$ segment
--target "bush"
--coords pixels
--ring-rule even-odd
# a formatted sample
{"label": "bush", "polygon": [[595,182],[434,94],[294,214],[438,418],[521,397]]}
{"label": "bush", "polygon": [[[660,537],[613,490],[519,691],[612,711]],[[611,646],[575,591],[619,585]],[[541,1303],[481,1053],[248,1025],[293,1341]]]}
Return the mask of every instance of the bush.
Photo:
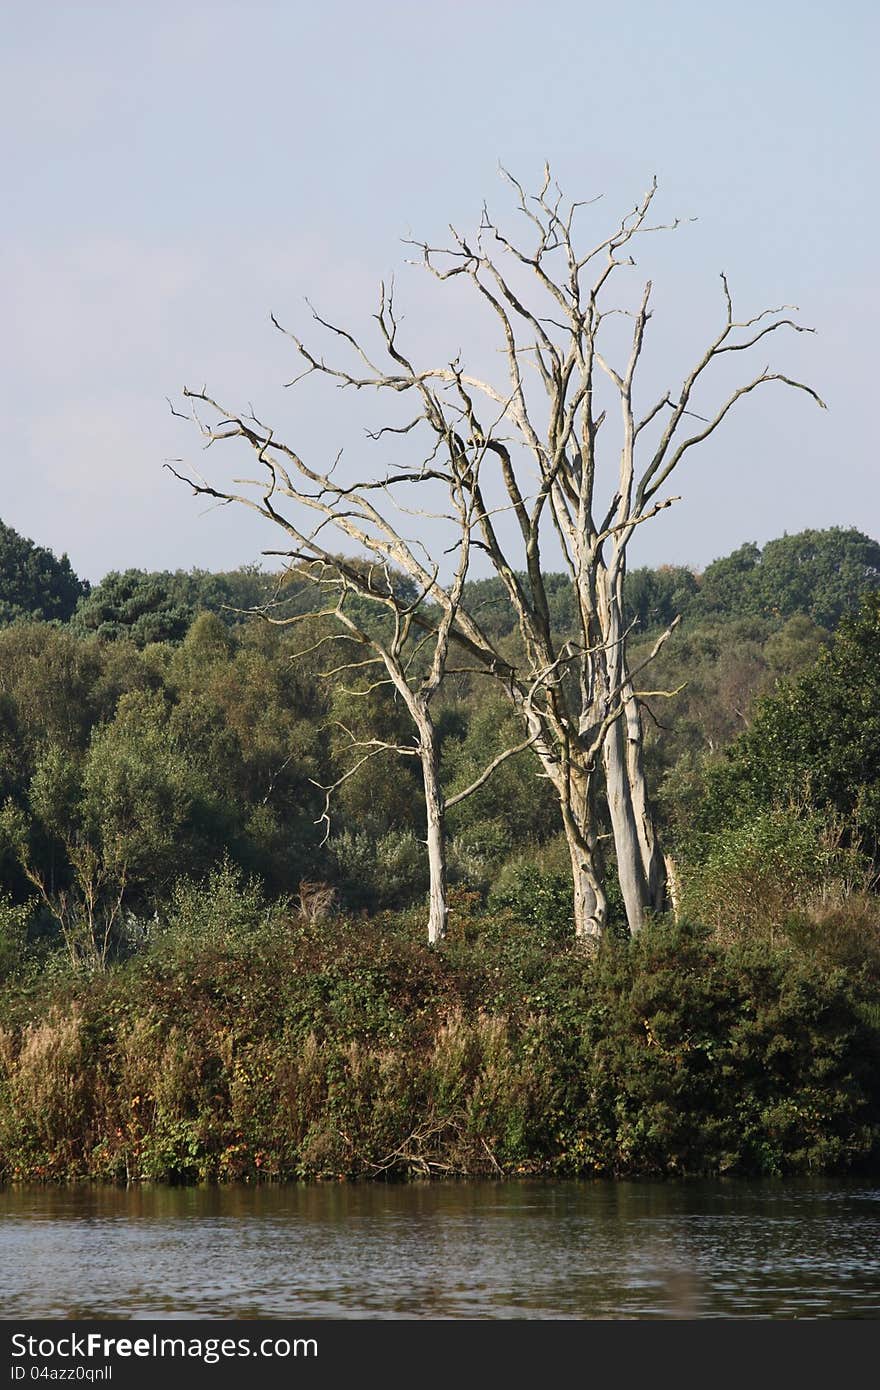
{"label": "bush", "polygon": [[725,940],[733,941],[742,936],[758,935],[772,943],[787,918],[822,904],[842,903],[851,892],[867,887],[871,868],[855,848],[845,846],[840,828],[831,817],[789,809],[768,809],[707,838],[703,860],[684,869],[683,908],[686,914],[711,924]]}
{"label": "bush", "polygon": [[558,871],[548,872],[529,862],[513,861],[503,868],[489,894],[489,908],[494,911],[508,911],[520,924],[534,928],[547,942],[564,943],[572,936],[572,890],[570,876]]}
{"label": "bush", "polygon": [[485,895],[511,851],[511,838],[509,829],[499,820],[480,820],[468,824],[456,834],[449,844],[448,855],[450,880],[468,885]]}
{"label": "bush", "polygon": [[256,878],[248,878],[238,866],[225,857],[202,881],[183,876],[174,884],[156,941],[159,948],[188,951],[209,947],[223,947],[246,941],[258,931],[268,926],[272,915],[261,884]]}
{"label": "bush", "polygon": [[27,905],[16,905],[9,896],[0,889],[0,983],[12,975],[24,961],[28,926],[31,915],[31,908]]}
{"label": "bush", "polygon": [[[255,888],[220,868],[211,902],[192,885],[182,887],[177,923],[193,918],[187,949],[152,949],[94,979],[48,977],[0,992],[0,1179],[74,1178],[181,1181],[435,1176],[769,1174],[845,1171],[880,1155],[880,1045],[877,987],[861,968],[812,962],[795,944],[725,946],[709,929],[656,921],[632,942],[607,941],[595,956],[542,940],[539,931],[504,914],[462,916],[443,952],[424,945],[420,915],[360,919],[278,914],[262,929],[265,909]],[[216,904],[225,894],[227,921]]]}
{"label": "bush", "polygon": [[844,1169],[877,1154],[880,1137],[880,1096],[877,1083],[880,1037],[864,1019],[859,989],[841,970],[829,972],[791,952],[746,947],[726,951],[705,928],[659,923],[628,945],[603,948],[596,960],[590,1000],[581,1025],[579,1053],[561,1104],[563,1169],[610,1174],[774,1174]]}
{"label": "bush", "polygon": [[426,894],[428,887],[428,865],[426,848],[411,830],[394,831],[375,838],[362,831],[345,830],[330,841],[329,848],[341,890],[341,896],[350,908],[399,908],[407,906]]}
{"label": "bush", "polygon": [[863,977],[880,993],[880,899],[873,893],[856,892],[838,902],[820,903],[808,910],[794,911],[785,924],[785,937],[806,957],[825,967],[842,967],[856,977]]}

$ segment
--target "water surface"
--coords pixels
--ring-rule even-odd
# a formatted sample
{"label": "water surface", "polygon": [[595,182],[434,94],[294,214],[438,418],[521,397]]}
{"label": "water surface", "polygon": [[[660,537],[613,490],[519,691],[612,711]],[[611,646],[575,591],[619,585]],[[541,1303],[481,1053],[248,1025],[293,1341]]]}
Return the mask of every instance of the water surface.
{"label": "water surface", "polygon": [[848,1181],[677,1184],[532,1182],[389,1185],[300,1185],[212,1188],[17,1187],[0,1190],[0,1311],[4,1318],[447,1318],[880,1317],[880,1188]]}

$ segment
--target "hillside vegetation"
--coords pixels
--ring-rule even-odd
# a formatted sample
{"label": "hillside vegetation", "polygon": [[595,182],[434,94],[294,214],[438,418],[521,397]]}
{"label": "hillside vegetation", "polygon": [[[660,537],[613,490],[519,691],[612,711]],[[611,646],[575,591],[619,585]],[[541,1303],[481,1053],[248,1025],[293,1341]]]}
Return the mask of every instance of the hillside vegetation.
{"label": "hillside vegetation", "polygon": [[[308,581],[260,571],[111,574],[91,587],[47,551],[0,525],[0,1179],[87,1177],[173,1180],[532,1173],[598,1174],[826,1171],[877,1162],[880,1140],[880,544],[854,530],[811,531],[740,549],[697,574],[681,566],[632,571],[625,593],[637,651],[682,616],[653,667],[644,700],[650,776],[675,869],[679,920],[659,920],[629,942],[619,904],[602,949],[588,957],[572,942],[569,871],[555,806],[528,750],[508,760],[472,798],[451,810],[452,930],[440,951],[421,942],[426,877],[421,784],[414,758],[373,757],[349,776],[357,741],[412,738],[394,695],[354,672],[328,675],[327,626]],[[446,793],[468,786],[492,754],[520,738],[513,710],[484,682],[467,673],[446,676],[438,716]],[[514,662],[520,636],[498,580],[472,581],[467,601]],[[567,581],[549,583],[556,633],[571,629]],[[248,611],[266,604],[300,622],[272,627]],[[323,789],[339,781],[326,824]]]}

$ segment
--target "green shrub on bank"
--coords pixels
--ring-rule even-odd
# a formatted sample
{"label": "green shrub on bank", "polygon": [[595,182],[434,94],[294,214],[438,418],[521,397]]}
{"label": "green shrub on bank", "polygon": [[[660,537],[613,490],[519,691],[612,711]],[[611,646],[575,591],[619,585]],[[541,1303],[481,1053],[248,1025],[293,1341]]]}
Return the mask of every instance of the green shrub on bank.
{"label": "green shrub on bank", "polygon": [[[707,930],[656,922],[633,943],[609,941],[592,959],[567,944],[554,946],[509,914],[482,914],[464,893],[455,907],[449,942],[440,953],[423,945],[420,915],[349,919],[286,905],[270,911],[239,882],[226,888],[239,925],[221,933],[210,924],[214,903],[171,950],[161,936],[130,962],[87,981],[70,975],[0,992],[0,1178],[203,1181],[480,1175],[771,1174],[846,1170],[880,1155],[880,1036],[875,1016],[878,990],[851,939],[849,961],[811,961],[794,939],[772,949],[757,943],[726,945]],[[197,914],[197,899],[182,893],[180,915]]]}
{"label": "green shrub on bank", "polygon": [[0,982],[4,981],[18,969],[23,962],[27,937],[27,930],[31,912],[29,907],[15,904],[7,893],[0,890]]}
{"label": "green shrub on bank", "polygon": [[860,983],[840,968],[826,970],[791,949],[771,950],[755,944],[725,946],[706,929],[657,923],[627,949],[604,950],[596,961],[592,996],[585,1011],[578,1062],[563,1110],[581,1120],[566,1131],[566,1166],[601,1172],[774,1174],[845,1169],[877,1150],[879,1037],[865,1021]]}
{"label": "green shrub on bank", "polygon": [[873,877],[871,865],[855,846],[847,843],[843,825],[833,816],[791,806],[763,809],[704,838],[699,858],[687,868],[683,909],[695,919],[705,921],[731,943],[745,936],[774,943],[788,918],[834,904],[844,904],[860,891],[867,891]]}

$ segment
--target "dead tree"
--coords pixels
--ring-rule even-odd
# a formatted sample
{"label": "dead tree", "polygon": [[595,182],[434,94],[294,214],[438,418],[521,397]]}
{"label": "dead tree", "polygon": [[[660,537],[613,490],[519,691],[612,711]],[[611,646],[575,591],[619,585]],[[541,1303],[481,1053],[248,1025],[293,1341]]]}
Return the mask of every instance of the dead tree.
{"label": "dead tree", "polygon": [[[166,465],[198,494],[247,506],[282,528],[292,544],[284,551],[266,550],[266,555],[283,556],[295,573],[334,595],[336,602],[313,613],[282,616],[283,603],[273,599],[254,612],[273,624],[288,626],[306,620],[331,619],[336,630],[325,634],[301,655],[339,639],[358,650],[324,672],[327,677],[378,666],[385,671],[358,694],[388,683],[404,704],[414,727],[414,742],[400,744],[377,738],[359,740],[347,729],[355,761],[334,783],[320,786],[325,798],[320,821],[329,837],[332,794],[369,759],[388,752],[419,758],[424,792],[429,880],[428,942],[433,945],[445,938],[448,922],[445,811],[477,791],[507,759],[531,745],[531,735],[493,758],[470,785],[447,799],[441,786],[439,744],[431,707],[445,674],[469,565],[478,501],[473,484],[486,451],[484,444],[466,447],[452,432],[445,441],[448,465],[442,473],[426,464],[416,472],[394,472],[348,485],[334,480],[335,466],[323,473],[307,467],[297,453],[277,440],[252,414],[246,417],[232,414],[204,392],[183,392],[194,404],[193,414],[208,447],[221,440],[242,439],[253,448],[264,472],[260,479],[238,480],[256,490],[256,495],[220,489],[199,476]],[[451,501],[457,559],[451,583],[441,584],[436,564],[421,557],[381,509],[377,495],[392,496],[395,490],[431,480],[441,479]],[[385,615],[385,623],[367,629],[348,612],[345,602],[353,593],[373,603]],[[336,531],[370,555],[367,563],[330,552],[328,534]],[[419,586],[414,599],[402,593],[391,572],[394,564]],[[310,513],[317,513],[318,521],[309,529],[305,523]],[[199,416],[196,406],[211,413],[211,420]]]}
{"label": "dead tree", "polygon": [[[580,251],[573,230],[579,203],[565,204],[547,169],[539,194],[532,198],[507,174],[531,236],[528,246],[505,234],[485,209],[474,241],[454,232],[446,249],[419,242],[422,264],[441,281],[464,275],[496,318],[508,371],[502,386],[455,371],[473,437],[484,440],[473,401],[495,406],[504,399],[513,441],[486,443],[497,458],[504,492],[519,521],[525,576],[520,580],[484,504],[483,544],[514,605],[531,665],[547,670],[568,665],[576,679],[560,683],[545,722],[544,769],[559,793],[575,876],[575,918],[582,930],[592,930],[587,902],[595,893],[595,869],[587,863],[594,813],[592,784],[601,753],[619,877],[631,932],[641,929],[648,911],[666,907],[666,871],[645,781],[640,697],[636,679],[669,635],[669,628],[635,670],[630,664],[622,598],[628,547],[637,527],[679,499],[663,493],[666,483],[687,452],[714,433],[737,401],[762,385],[778,381],[824,404],[812,388],[766,366],[703,416],[690,407],[707,369],[726,354],[745,351],[781,328],[810,332],[786,315],[791,305],[736,319],[726,276],[721,276],[725,308],[722,325],[674,393],[666,392],[640,415],[633,398],[650,312],[650,280],[630,307],[607,299],[609,285],[622,267],[634,266],[633,242],[646,233],[675,228],[680,222],[657,225],[647,221],[657,186],[606,236]],[[551,527],[564,559],[574,594],[580,638],[568,651],[554,647],[541,562],[542,541]],[[625,361],[617,367],[604,349],[607,321],[623,313],[632,324]],[[607,417],[599,402],[601,382],[617,407],[619,431],[607,450],[600,449],[600,430]],[[603,499],[600,458],[618,456],[603,472],[615,480]],[[535,494],[528,498],[528,469],[538,478]],[[424,391],[425,372],[412,386]],[[598,902],[592,920],[602,918]],[[690,419],[700,423],[687,434]]]}
{"label": "dead tree", "polygon": [[[308,614],[279,618],[266,611],[267,621],[287,625],[315,618],[330,618],[341,631],[322,635],[309,651],[340,638],[356,650],[322,673],[329,678],[381,666],[386,674],[349,693],[366,695],[381,685],[391,685],[407,709],[416,734],[413,743],[393,743],[380,738],[358,739],[351,730],[341,725],[355,759],[342,775],[329,785],[315,783],[325,795],[320,821],[325,825],[325,840],[330,835],[333,794],[370,759],[389,752],[419,759],[424,790],[429,883],[428,943],[435,946],[445,937],[448,923],[446,812],[482,787],[505,761],[530,746],[529,738],[506,749],[490,761],[468,786],[447,798],[441,783],[439,743],[431,706],[447,668],[452,628],[467,570],[469,541],[465,530],[454,582],[446,589],[449,605],[438,613],[434,605],[426,609],[424,592],[409,600],[399,594],[387,565],[362,567],[338,556],[332,565],[323,560],[296,571],[336,595],[336,605]],[[346,600],[353,593],[370,600],[386,611],[388,632],[358,623],[346,609]]]}
{"label": "dead tree", "polygon": [[[640,677],[672,630],[664,631],[647,657],[633,665],[622,599],[628,546],[637,528],[678,499],[664,491],[670,476],[688,452],[715,432],[736,402],[762,385],[778,381],[823,402],[809,386],[766,367],[702,415],[692,408],[708,368],[729,353],[746,351],[782,327],[808,332],[787,315],[790,305],[737,320],[725,276],[721,278],[726,312],[719,330],[679,386],[640,411],[635,404],[636,380],[650,317],[651,282],[644,284],[634,299],[609,302],[610,288],[635,261],[632,254],[637,238],[680,225],[649,222],[657,182],[612,231],[580,249],[573,230],[580,203],[565,204],[548,171],[535,198],[507,175],[530,238],[527,245],[504,232],[485,209],[473,240],[455,231],[445,248],[417,242],[420,263],[441,282],[463,276],[495,319],[505,368],[499,380],[467,370],[459,358],[442,365],[416,366],[401,348],[392,300],[383,293],[378,314],[381,366],[352,333],[312,314],[342,350],[333,363],[289,333],[305,368],[298,379],[317,373],[347,388],[411,395],[419,402],[416,416],[396,434],[424,428],[435,441],[427,464],[351,491],[310,470],[264,426],[222,413],[209,439],[242,434],[257,452],[271,479],[257,510],[286,527],[306,556],[320,558],[315,541],[275,512],[278,491],[302,506],[315,508],[349,538],[408,574],[445,616],[444,662],[451,641],[470,658],[470,670],[499,681],[523,718],[524,733],[558,799],[573,870],[575,931],[582,939],[600,936],[607,918],[605,872],[597,826],[600,800],[606,798],[630,931],[639,931],[648,913],[666,906],[666,872],[644,774]],[[463,584],[455,596],[373,505],[374,489],[405,482],[419,488],[437,484],[465,510],[468,545],[488,556],[516,613],[523,656],[518,665],[501,656],[465,604]],[[543,565],[549,545],[560,554],[571,584],[577,628],[574,636],[553,631]],[[620,366],[605,339],[623,316],[632,324]],[[512,514],[519,539],[508,544],[499,517]],[[291,462],[301,482],[294,488],[286,468]],[[204,486],[196,489],[228,501],[230,496]],[[618,423],[615,438],[605,397]]]}

